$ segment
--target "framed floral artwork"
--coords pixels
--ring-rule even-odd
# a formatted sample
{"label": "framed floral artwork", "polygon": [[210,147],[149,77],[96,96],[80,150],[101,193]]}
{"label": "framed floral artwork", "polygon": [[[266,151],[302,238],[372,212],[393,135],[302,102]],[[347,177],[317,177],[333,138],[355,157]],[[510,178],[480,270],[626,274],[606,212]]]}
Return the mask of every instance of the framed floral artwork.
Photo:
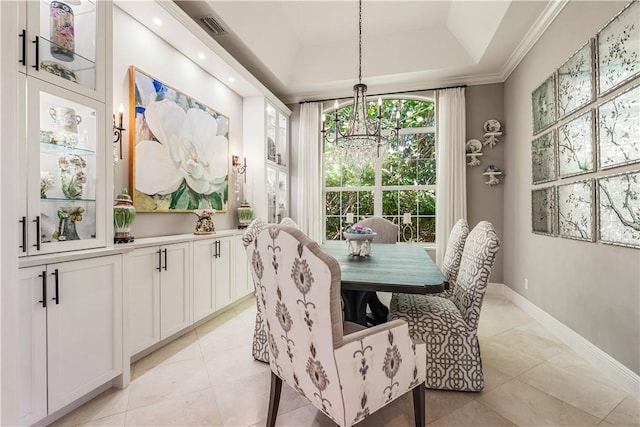
{"label": "framed floral artwork", "polygon": [[130,110],[133,115],[130,136],[131,164],[130,176],[133,200],[136,210],[142,212],[186,212],[210,207],[218,211],[226,212],[228,208],[229,154],[228,144],[229,118],[187,95],[161,82],[133,66],[129,68],[130,90]]}
{"label": "framed floral artwork", "polygon": [[607,102],[602,104],[598,108],[598,126],[599,168],[604,169],[640,161],[640,84],[624,92]]}
{"label": "framed floral artwork", "polygon": [[590,40],[568,59],[558,70],[558,117],[561,118],[589,103],[593,100],[594,74],[592,47]]}
{"label": "framed floral artwork", "polygon": [[556,180],[556,172],[555,137],[555,130],[554,130],[536,138],[532,142],[531,148],[532,156],[532,181],[535,184]]}
{"label": "framed floral artwork", "polygon": [[533,91],[532,96],[533,133],[534,135],[547,128],[554,123],[556,118],[555,100],[555,80],[554,75],[551,75],[537,88]]}
{"label": "framed floral artwork", "polygon": [[598,178],[598,237],[598,241],[605,243],[635,247],[640,247],[640,169],[615,175]]}
{"label": "framed floral artwork", "polygon": [[558,128],[558,171],[560,177],[564,177],[591,172],[595,170],[594,151],[594,129],[593,118],[594,114],[592,110],[579,116]]}
{"label": "framed floral artwork", "polygon": [[597,34],[598,72],[598,89],[600,95],[608,93],[634,77],[640,74],[640,2],[632,1]]}
{"label": "framed floral artwork", "polygon": [[562,237],[589,241],[593,241],[594,217],[594,192],[593,180],[586,180],[567,184],[559,185],[557,189],[558,223],[558,235]]}
{"label": "framed floral artwork", "polygon": [[532,190],[532,229],[533,233],[554,236],[556,233],[556,204],[555,187],[551,186],[549,187],[541,188]]}

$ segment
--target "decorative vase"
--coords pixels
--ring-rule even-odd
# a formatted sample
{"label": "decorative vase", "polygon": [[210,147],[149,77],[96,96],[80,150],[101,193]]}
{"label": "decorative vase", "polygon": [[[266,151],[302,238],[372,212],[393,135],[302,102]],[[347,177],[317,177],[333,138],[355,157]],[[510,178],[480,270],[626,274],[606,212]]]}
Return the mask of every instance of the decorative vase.
{"label": "decorative vase", "polygon": [[215,231],[215,226],[212,217],[215,213],[215,209],[211,208],[206,208],[192,211],[198,218],[197,220],[194,234],[198,235],[213,234]]}
{"label": "decorative vase", "polygon": [[237,209],[237,214],[239,223],[238,228],[241,229],[247,228],[253,218],[253,209],[245,199],[240,205]]}
{"label": "decorative vase", "polygon": [[55,126],[53,132],[53,142],[65,144],[74,147],[78,141],[77,129],[77,125],[81,123],[82,119],[81,115],[76,115],[75,111],[71,108],[61,107],[49,107],[49,115],[53,120]]}
{"label": "decorative vase", "polygon": [[82,213],[86,210],[82,207],[60,207],[57,213],[59,221],[58,229],[54,232],[52,237],[60,241],[81,240],[76,229],[76,222],[83,221]]}
{"label": "decorative vase", "polygon": [[136,213],[132,200],[125,187],[120,194],[116,196],[113,210],[114,226],[114,243],[128,243],[134,241],[134,237],[131,234],[131,227],[135,219]]}
{"label": "decorative vase", "polygon": [[74,13],[71,7],[65,3],[58,1],[52,1],[50,5],[50,39],[51,41],[50,52],[53,57],[66,62],[70,62],[74,60],[75,37],[74,18]]}
{"label": "decorative vase", "polygon": [[48,171],[40,171],[40,190],[41,198],[43,199],[47,198],[46,192],[54,187],[54,177],[52,173]]}
{"label": "decorative vase", "polygon": [[59,157],[58,161],[60,172],[62,187],[62,191],[65,196],[70,199],[80,199],[82,196],[83,186],[87,181],[87,176],[85,171],[86,165],[86,161],[80,156],[76,154],[69,154],[63,157]]}

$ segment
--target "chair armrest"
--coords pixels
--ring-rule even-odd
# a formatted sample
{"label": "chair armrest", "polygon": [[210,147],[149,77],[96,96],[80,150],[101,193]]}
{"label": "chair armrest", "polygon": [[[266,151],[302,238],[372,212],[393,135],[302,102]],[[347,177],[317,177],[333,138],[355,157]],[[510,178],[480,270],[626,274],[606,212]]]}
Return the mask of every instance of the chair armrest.
{"label": "chair armrest", "polygon": [[416,343],[410,337],[407,323],[400,319],[347,335],[341,345],[334,350],[345,406],[346,419],[356,422],[363,418],[365,414],[371,413],[425,381],[426,361],[426,344]]}

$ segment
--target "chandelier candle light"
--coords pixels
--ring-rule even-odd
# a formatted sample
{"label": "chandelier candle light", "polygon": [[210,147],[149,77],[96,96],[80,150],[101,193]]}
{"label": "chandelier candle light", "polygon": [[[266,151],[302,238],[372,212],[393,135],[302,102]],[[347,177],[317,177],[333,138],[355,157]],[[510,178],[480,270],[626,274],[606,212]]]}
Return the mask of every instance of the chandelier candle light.
{"label": "chandelier candle light", "polygon": [[[345,162],[362,165],[364,163],[372,163],[386,153],[387,139],[382,137],[382,125],[383,121],[382,110],[382,99],[378,98],[376,119],[368,117],[368,104],[366,96],[367,85],[362,82],[362,0],[359,0],[359,72],[358,83],[353,86],[354,97],[352,109],[348,122],[344,123],[340,120],[338,113],[339,103],[335,100],[334,126],[330,134],[326,128],[326,117],[322,115],[322,131],[323,139],[336,145],[337,151]],[[399,139],[400,115],[397,111],[396,118],[396,125],[390,136]]]}

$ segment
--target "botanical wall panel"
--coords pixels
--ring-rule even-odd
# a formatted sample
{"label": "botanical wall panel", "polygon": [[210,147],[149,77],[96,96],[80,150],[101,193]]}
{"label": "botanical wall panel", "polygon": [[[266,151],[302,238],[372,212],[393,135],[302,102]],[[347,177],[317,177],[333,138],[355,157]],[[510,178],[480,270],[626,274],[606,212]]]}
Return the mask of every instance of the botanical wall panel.
{"label": "botanical wall panel", "polygon": [[532,190],[532,231],[537,234],[552,235],[556,235],[556,204],[555,187],[548,187]]}
{"label": "botanical wall panel", "polygon": [[561,118],[589,103],[593,100],[593,64],[592,43],[589,41],[558,69],[558,117]]}
{"label": "botanical wall panel", "polygon": [[640,73],[640,2],[634,0],[619,14],[610,21],[597,35],[599,93],[603,94],[609,92]]}
{"label": "botanical wall panel", "polygon": [[555,80],[554,75],[551,75],[537,88],[533,91],[532,96],[533,133],[534,135],[547,128],[554,123],[556,118],[555,99]]}
{"label": "botanical wall panel", "polygon": [[554,141],[555,135],[555,131],[551,131],[533,140],[531,148],[532,152],[532,180],[534,184],[556,180],[556,164],[555,145]]}
{"label": "botanical wall panel", "polygon": [[598,178],[599,235],[598,240],[602,242],[627,246],[640,247],[640,170]]}
{"label": "botanical wall panel", "polygon": [[601,168],[609,168],[640,161],[640,86],[636,86],[599,106],[598,111],[599,166]]}
{"label": "botanical wall panel", "polygon": [[559,176],[563,177],[591,172],[595,170],[594,156],[593,131],[593,111],[588,111],[562,126],[558,127],[558,160]]}
{"label": "botanical wall panel", "polygon": [[592,180],[587,180],[557,186],[558,200],[558,235],[562,237],[572,238],[582,240],[593,241],[593,230],[594,194]]}

